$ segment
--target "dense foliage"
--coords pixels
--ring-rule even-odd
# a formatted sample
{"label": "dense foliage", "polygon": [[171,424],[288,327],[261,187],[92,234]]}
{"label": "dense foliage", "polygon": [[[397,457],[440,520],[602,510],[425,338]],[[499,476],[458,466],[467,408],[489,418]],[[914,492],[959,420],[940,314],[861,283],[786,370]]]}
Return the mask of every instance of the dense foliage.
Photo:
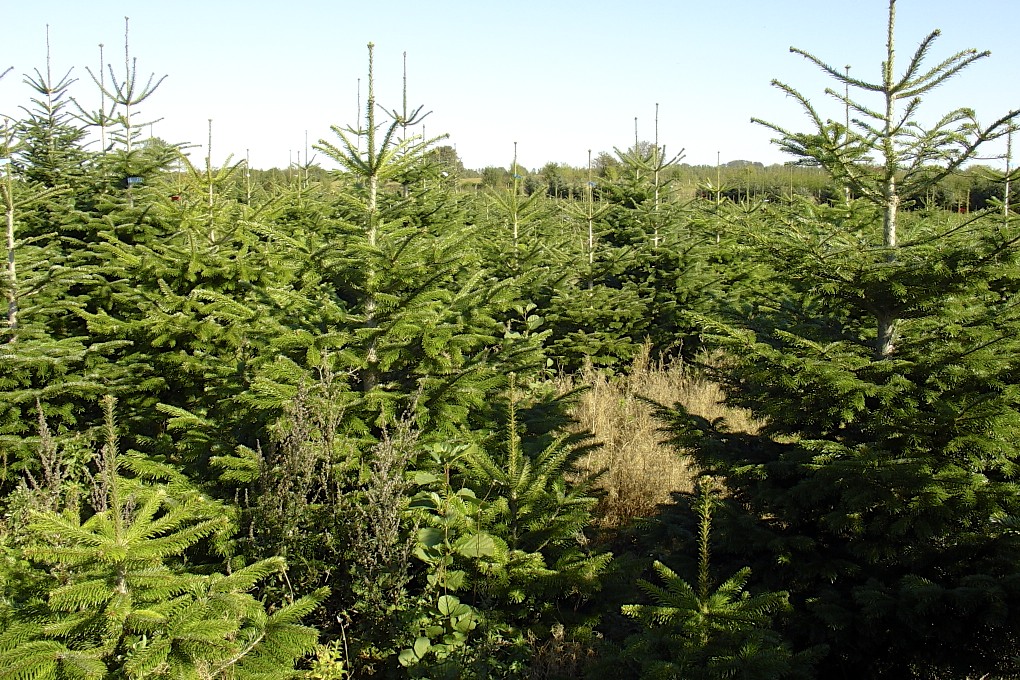
{"label": "dense foliage", "polygon": [[[928,36],[898,77],[893,59],[895,2],[890,2],[887,61],[877,82],[862,81],[798,51],[844,85],[848,125],[825,120],[811,100],[787,84],[775,84],[802,105],[813,127],[805,134],[770,125],[794,165],[690,168],[654,141],[599,155],[585,168],[484,168],[478,189],[450,146],[414,135],[423,111],[382,108],[374,98],[373,46],[369,45],[366,116],[316,145],[339,167],[263,171],[188,156],[185,146],[143,137],[138,108],[158,92],[160,78],[139,79],[134,60],[96,81],[105,108],[68,107],[75,79],[45,71],[26,77],[33,104],[3,129],[0,192],[6,218],[0,365],[0,678],[537,677],[1011,677],[1020,674],[1016,620],[1020,609],[1018,309],[1018,226],[998,174],[969,166],[982,144],[1012,133],[1016,111],[984,127],[964,108],[923,129],[912,120],[919,98],[986,56],[969,50],[924,67],[938,33]],[[666,404],[659,407],[666,435],[705,475],[694,492],[633,525],[608,527],[599,519],[599,474],[582,463],[600,443],[570,419],[572,393],[557,391],[555,378],[591,370],[618,376],[645,350],[657,359],[693,362],[725,388],[728,404],[749,408],[762,427],[741,433]],[[851,88],[884,97],[881,111],[850,97]]]}

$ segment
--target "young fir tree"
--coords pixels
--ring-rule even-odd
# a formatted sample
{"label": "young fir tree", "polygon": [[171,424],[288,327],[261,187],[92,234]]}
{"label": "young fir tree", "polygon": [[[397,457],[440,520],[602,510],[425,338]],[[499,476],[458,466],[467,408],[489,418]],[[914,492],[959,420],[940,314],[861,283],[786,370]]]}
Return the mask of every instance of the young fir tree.
{"label": "young fir tree", "polygon": [[727,387],[729,403],[748,407],[766,423],[756,436],[737,434],[679,412],[673,421],[678,443],[690,447],[699,466],[725,479],[732,502],[745,516],[725,529],[729,544],[768,586],[789,589],[796,612],[790,630],[796,645],[824,641],[831,649],[820,670],[828,677],[929,677],[1016,674],[1013,649],[1020,596],[1017,545],[996,520],[1020,506],[1016,485],[1020,414],[1017,388],[1017,224],[987,213],[964,216],[927,211],[903,212],[901,200],[960,167],[983,143],[1005,133],[1016,111],[983,128],[969,109],[954,110],[926,129],[915,119],[922,96],[986,55],[968,49],[927,68],[924,63],[939,33],[927,36],[897,76],[894,46],[895,0],[890,0],[886,59],[878,83],[855,78],[796,49],[848,89],[877,94],[883,105],[874,107],[835,89],[828,92],[858,115],[850,127],[823,119],[808,99],[786,84],[777,86],[801,102],[816,128],[810,133],[791,133],[777,127],[782,147],[822,165],[858,199],[828,207],[801,200],[789,209],[771,209],[766,228],[758,227],[757,252],[772,274],[768,292],[742,320],[699,319],[726,356],[714,373]]}
{"label": "young fir tree", "polygon": [[464,422],[470,407],[483,405],[487,394],[498,384],[498,364],[514,365],[517,350],[502,340],[503,332],[494,317],[509,303],[505,284],[488,278],[468,246],[472,236],[447,185],[425,179],[439,172],[426,153],[434,141],[398,134],[421,119],[421,111],[389,111],[389,123],[380,121],[375,97],[372,51],[370,44],[368,90],[364,124],[356,128],[334,127],[338,142],[321,141],[318,148],[341,166],[335,215],[313,242],[301,245],[307,265],[305,295],[320,311],[308,319],[322,332],[344,336],[342,356],[353,363],[344,368],[355,370],[363,401],[356,415],[368,429],[392,423],[410,406],[416,405],[416,417],[430,428],[446,428]]}
{"label": "young fir tree", "polygon": [[[82,268],[90,274],[88,305],[80,314],[97,341],[131,341],[116,352],[108,377],[109,388],[121,397],[123,418],[131,441],[206,478],[209,457],[231,452],[237,444],[254,446],[271,416],[243,406],[240,398],[253,379],[250,366],[271,340],[282,333],[280,320],[285,312],[267,291],[290,281],[290,268],[263,236],[275,217],[273,206],[246,205],[228,196],[239,167],[228,162],[216,169],[208,155],[203,169],[171,149],[178,159],[176,172],[149,173],[146,184],[117,191],[133,194],[129,200],[120,199],[108,206],[102,218],[93,220],[94,238],[80,258]],[[149,150],[162,155],[166,149],[144,144],[136,158],[144,158]]]}
{"label": "young fir tree", "polygon": [[[591,175],[582,199],[569,208],[572,218],[583,225],[580,242],[583,266],[573,268],[578,274],[559,288],[548,310],[556,350],[573,358],[574,367],[587,357],[593,364],[621,368],[627,364],[647,338],[652,340],[656,353],[675,352],[682,347],[692,354],[696,331],[683,321],[682,313],[689,310],[708,311],[718,274],[714,272],[708,240],[688,214],[688,208],[673,192],[676,166],[684,152],[671,156],[658,143],[657,120],[655,143],[636,143],[627,151],[616,150],[616,163],[596,184]],[[598,197],[597,217],[592,202]]]}
{"label": "young fir tree", "polygon": [[[0,205],[4,211],[5,238],[3,244],[5,268],[1,286],[4,304],[3,322],[0,326],[0,357],[0,448],[4,462],[0,476],[0,489],[15,480],[8,473],[32,463],[32,424],[40,407],[51,420],[57,437],[77,425],[80,414],[80,402],[101,393],[101,382],[95,371],[96,360],[102,353],[101,347],[90,348],[79,324],[74,323],[74,312],[78,305],[72,289],[83,280],[82,273],[71,266],[67,255],[70,249],[63,235],[66,225],[75,221],[73,200],[69,200],[69,186],[49,186],[44,182],[57,176],[45,172],[35,176],[36,167],[29,161],[36,133],[42,134],[45,109],[31,112],[37,124],[4,129],[3,150],[5,161],[0,169]],[[26,134],[25,138],[14,137],[15,130]]]}
{"label": "young fir tree", "polygon": [[[88,114],[79,106],[86,121],[101,128],[103,147],[102,154],[114,183],[127,182],[127,177],[140,177],[144,180],[145,172],[150,170],[151,159],[146,157],[140,144],[142,131],[145,126],[157,121],[139,121],[138,106],[150,98],[167,76],[157,77],[152,73],[143,84],[139,77],[136,58],[130,55],[129,17],[124,18],[124,54],[123,71],[119,76],[111,64],[100,64],[100,72],[98,76],[86,67],[101,96],[101,106],[97,113]],[[106,71],[110,77],[109,85],[106,80]],[[109,99],[109,112],[105,107]]]}
{"label": "young fir tree", "polygon": [[[144,88],[139,84],[137,60],[130,56],[129,36],[125,19],[124,74],[118,77],[111,65],[100,64],[99,75],[89,72],[99,89],[105,108],[108,99],[110,108],[92,116],[81,113],[83,122],[100,125],[105,146],[95,157],[94,185],[81,206],[83,212],[68,242],[67,267],[81,278],[71,290],[77,332],[88,338],[95,373],[100,374],[104,392],[121,396],[122,413],[130,437],[159,421],[150,417],[157,399],[152,394],[164,377],[152,369],[153,356],[130,323],[140,322],[151,309],[144,309],[143,297],[152,298],[151,288],[159,288],[155,280],[140,282],[140,256],[134,249],[157,243],[168,236],[162,218],[151,206],[163,200],[169,202],[169,192],[158,189],[159,176],[180,154],[170,144],[141,142],[136,107],[152,95],[162,80],[155,82],[152,76]],[[91,407],[86,415],[95,425],[102,417]],[[108,86],[105,73],[108,68],[113,84]]]}
{"label": "young fir tree", "polygon": [[66,187],[82,190],[91,155],[83,148],[86,132],[68,109],[71,86],[76,82],[69,69],[59,80],[53,74],[49,40],[49,29],[47,25],[46,40],[47,49],[45,73],[36,69],[34,76],[26,75],[23,82],[33,90],[32,107],[24,109],[27,118],[18,122],[16,134],[20,141],[16,162],[20,173],[26,180],[47,188]]}
{"label": "young fir tree", "polygon": [[623,613],[642,622],[646,629],[629,639],[621,657],[639,666],[642,678],[755,678],[812,677],[811,668],[819,650],[794,654],[774,628],[773,617],[789,610],[788,593],[780,591],[752,594],[745,589],[752,571],[745,567],[713,589],[710,565],[710,534],[715,501],[708,480],[700,480],[695,507],[698,517],[698,568],[696,585],[689,583],[657,559],[653,566],[664,587],[645,580],[638,580],[639,587],[652,601],[648,603],[623,605]]}
{"label": "young fir tree", "polygon": [[[430,449],[438,464],[433,472],[420,471],[413,479],[420,489],[409,506],[423,521],[416,556],[433,567],[428,582],[442,594],[455,593],[471,607],[471,643],[441,667],[456,667],[456,677],[491,677],[532,661],[536,640],[547,641],[554,629],[572,636],[591,626],[579,610],[584,602],[596,595],[612,555],[591,548],[584,533],[594,524],[591,512],[598,500],[592,490],[597,476],[579,471],[578,461],[591,450],[589,445],[563,434],[529,431],[525,423],[530,411],[542,406],[523,394],[511,374],[499,428],[481,440],[462,445],[438,444]],[[421,645],[425,653],[432,647]]]}
{"label": "young fir tree", "polygon": [[548,202],[540,192],[525,194],[516,144],[508,183],[503,188],[488,187],[481,200],[475,202],[476,213],[472,219],[479,226],[472,248],[479,253],[481,265],[492,279],[507,283],[514,299],[504,313],[497,317],[508,333],[523,338],[539,338],[544,331],[540,310],[544,310],[555,287],[567,274],[565,243]]}
{"label": "young fir tree", "polygon": [[569,221],[580,226],[581,230],[572,230],[573,235],[557,265],[564,275],[556,281],[548,301],[543,309],[551,334],[547,342],[552,360],[566,371],[577,371],[588,362],[593,366],[613,369],[627,364],[639,347],[647,330],[647,305],[632,282],[625,280],[624,274],[631,265],[640,246],[618,242],[610,225],[612,204],[601,201],[593,181],[590,177],[581,201],[565,204],[563,209]]}
{"label": "young fir tree", "polygon": [[[396,671],[399,651],[414,647],[413,622],[443,615],[430,581],[435,566],[396,558],[415,535],[403,514],[408,501],[404,476],[433,468],[422,447],[477,425],[507,367],[519,367],[533,345],[510,337],[496,319],[509,302],[504,283],[491,279],[469,246],[473,238],[450,188],[428,154],[430,143],[405,132],[420,112],[392,111],[384,121],[375,98],[373,50],[370,46],[368,101],[363,125],[334,129],[339,140],[317,147],[341,165],[328,184],[310,188],[294,198],[304,203],[262,233],[287,265],[288,280],[266,292],[278,325],[250,365],[250,386],[233,402],[272,425],[270,436],[214,460],[224,482],[238,485],[238,498],[247,498],[242,524],[253,529],[242,549],[250,559],[276,554],[303,554],[295,573],[304,582],[330,584],[330,635],[348,638],[355,668]],[[276,517],[259,517],[278,508]]]}
{"label": "young fir tree", "polygon": [[318,632],[299,623],[327,594],[323,590],[273,609],[247,593],[260,581],[286,568],[282,558],[265,560],[224,575],[189,563],[185,554],[197,543],[224,529],[227,523],[223,507],[199,495],[175,470],[119,452],[112,398],[105,399],[105,442],[98,458],[91,507],[35,511],[24,556],[33,564],[50,570],[49,577],[28,582],[33,592],[12,592],[13,583],[3,578],[5,610],[0,613],[0,678],[204,677],[213,678],[293,678],[295,661],[313,648]]}
{"label": "young fir tree", "polygon": [[[60,280],[65,300],[48,314],[51,332],[57,335],[81,335],[81,322],[68,312],[79,281],[68,257],[83,246],[79,239],[85,220],[84,212],[92,203],[94,156],[84,149],[86,131],[69,110],[71,86],[76,82],[70,70],[58,79],[54,75],[47,26],[45,70],[24,77],[23,82],[32,89],[31,107],[23,107],[25,117],[14,125],[14,134],[18,140],[13,159],[15,174],[29,190],[25,193],[33,199],[18,211],[18,237],[24,244],[46,248],[46,265],[50,273],[51,287]],[[37,309],[44,310],[51,304],[44,304]]]}
{"label": "young fir tree", "polygon": [[684,316],[689,312],[709,313],[727,302],[739,288],[734,285],[741,275],[730,266],[729,243],[721,243],[717,232],[712,233],[702,216],[692,211],[689,203],[681,199],[677,191],[678,165],[684,156],[683,150],[672,156],[659,144],[658,107],[655,122],[655,140],[645,150],[636,142],[634,148],[623,152],[616,150],[623,171],[616,183],[608,183],[608,193],[615,207],[612,217],[616,233],[630,241],[635,249],[635,256],[620,277],[637,290],[647,309],[647,338],[657,355],[694,357],[701,351],[700,329]]}

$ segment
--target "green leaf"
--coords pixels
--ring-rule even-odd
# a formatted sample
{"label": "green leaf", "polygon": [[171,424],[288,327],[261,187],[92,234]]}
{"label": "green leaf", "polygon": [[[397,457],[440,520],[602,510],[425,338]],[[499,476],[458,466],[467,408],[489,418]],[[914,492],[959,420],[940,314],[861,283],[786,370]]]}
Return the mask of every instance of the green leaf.
{"label": "green leaf", "polygon": [[446,533],[440,529],[433,527],[425,527],[418,530],[418,539],[419,543],[428,548],[434,548],[444,543],[446,537]]}
{"label": "green leaf", "polygon": [[461,604],[457,597],[450,595],[442,595],[437,602],[437,608],[440,613],[445,616],[453,616],[455,611]]}
{"label": "green leaf", "polygon": [[413,479],[414,483],[421,486],[425,486],[439,482],[442,478],[434,473],[423,471],[418,471],[414,473]]}
{"label": "green leaf", "polygon": [[483,532],[478,532],[464,536],[457,541],[454,546],[454,550],[461,555],[470,558],[477,558],[494,555],[496,546],[492,536]]}

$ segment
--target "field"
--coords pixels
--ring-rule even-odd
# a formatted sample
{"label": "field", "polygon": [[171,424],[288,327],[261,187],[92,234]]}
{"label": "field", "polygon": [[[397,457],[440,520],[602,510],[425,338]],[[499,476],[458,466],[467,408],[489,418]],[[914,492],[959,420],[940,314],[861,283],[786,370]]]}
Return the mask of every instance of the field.
{"label": "field", "polygon": [[[85,121],[68,106],[69,81],[30,81],[35,97],[4,129],[0,198],[7,216],[0,372],[0,678],[208,677],[647,678],[1007,678],[1020,676],[1016,619],[1020,604],[1020,388],[1020,226],[1012,209],[1015,173],[981,166],[983,144],[1013,136],[1017,111],[983,127],[963,108],[922,129],[912,102],[985,56],[968,50],[927,66],[934,34],[896,68],[891,11],[886,63],[879,82],[860,81],[805,54],[832,77],[851,124],[824,120],[794,87],[778,84],[806,114],[807,133],[769,126],[795,163],[767,168],[748,161],[712,168],[685,166],[653,140],[595,157],[586,167],[464,169],[454,148],[409,134],[420,111],[387,112],[374,99],[371,47],[365,119],[317,146],[340,170],[308,165],[270,170],[189,158],[184,145],[144,136],[135,108],[156,92],[107,91],[113,111]],[[857,96],[882,96],[885,107],[864,106]],[[99,128],[103,151],[85,142]]]}

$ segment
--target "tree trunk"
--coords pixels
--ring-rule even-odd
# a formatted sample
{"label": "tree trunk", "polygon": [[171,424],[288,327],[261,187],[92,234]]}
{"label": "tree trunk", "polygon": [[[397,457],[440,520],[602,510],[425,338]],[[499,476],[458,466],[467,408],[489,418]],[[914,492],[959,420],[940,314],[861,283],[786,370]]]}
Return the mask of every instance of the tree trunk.
{"label": "tree trunk", "polygon": [[7,279],[8,288],[7,298],[8,304],[7,319],[9,330],[14,331],[17,327],[17,315],[18,311],[17,298],[17,278],[15,252],[14,210],[13,201],[9,201],[6,212],[6,233],[7,257]]}
{"label": "tree trunk", "polygon": [[[883,216],[883,245],[888,251],[888,262],[894,262],[896,258],[895,251],[897,244],[897,215],[900,198],[897,191],[896,174],[898,167],[898,155],[894,144],[896,107],[897,93],[895,89],[894,72],[894,46],[895,0],[889,0],[889,14],[887,32],[887,56],[883,71],[885,106],[883,150],[884,160],[884,173],[882,190],[884,211]],[[879,359],[888,357],[894,352],[897,320],[892,313],[878,313],[877,318],[876,354]]]}

